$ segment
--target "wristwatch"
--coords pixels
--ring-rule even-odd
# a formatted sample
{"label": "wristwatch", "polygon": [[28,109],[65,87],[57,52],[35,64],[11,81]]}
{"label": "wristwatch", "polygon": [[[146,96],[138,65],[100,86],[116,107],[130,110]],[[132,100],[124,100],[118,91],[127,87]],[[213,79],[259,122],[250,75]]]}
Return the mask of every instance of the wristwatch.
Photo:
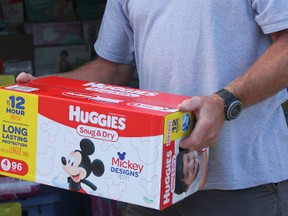
{"label": "wristwatch", "polygon": [[222,89],[218,91],[214,94],[217,94],[223,98],[224,100],[224,109],[225,119],[228,120],[232,120],[237,118],[240,114],[242,110],[242,102],[237,97],[227,90],[226,89]]}

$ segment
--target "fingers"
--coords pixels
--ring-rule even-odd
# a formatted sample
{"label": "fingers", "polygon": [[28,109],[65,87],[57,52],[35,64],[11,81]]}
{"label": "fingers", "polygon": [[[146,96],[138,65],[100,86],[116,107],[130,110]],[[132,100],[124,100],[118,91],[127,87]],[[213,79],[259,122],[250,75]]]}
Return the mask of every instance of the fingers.
{"label": "fingers", "polygon": [[182,141],[181,142],[180,144],[181,148],[193,150],[200,151],[204,148],[205,148],[215,143],[216,141],[215,137],[212,137],[212,133],[213,133],[209,125],[212,124],[202,119],[198,120],[200,121],[197,121],[195,126],[190,135]]}
{"label": "fingers", "polygon": [[30,74],[25,72],[21,72],[16,78],[16,82],[23,83],[28,82],[32,80],[37,79],[35,77]]}
{"label": "fingers", "polygon": [[196,96],[195,96],[185,100],[181,103],[177,105],[179,106],[177,107],[180,111],[187,112],[194,111],[197,107],[201,106],[201,101],[200,97]]}
{"label": "fingers", "polygon": [[197,142],[198,141],[193,138],[196,137],[192,135],[192,132],[191,135],[181,141],[180,146],[180,147],[184,149],[188,149],[194,151],[198,151],[199,148],[200,150],[199,144],[201,143]]}
{"label": "fingers", "polygon": [[214,96],[194,96],[189,99],[184,101],[178,105],[178,110],[187,112],[193,112],[196,119],[196,123],[194,128],[189,136],[183,140],[182,140],[180,144],[181,148],[200,151],[204,148],[212,146],[216,144],[219,137],[220,132],[224,122],[223,109],[223,104],[218,103],[214,100]]}

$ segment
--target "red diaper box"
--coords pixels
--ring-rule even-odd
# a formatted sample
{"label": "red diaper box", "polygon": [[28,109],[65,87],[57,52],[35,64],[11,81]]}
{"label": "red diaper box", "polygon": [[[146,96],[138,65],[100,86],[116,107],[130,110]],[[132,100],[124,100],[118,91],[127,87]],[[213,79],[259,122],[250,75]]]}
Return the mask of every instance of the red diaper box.
{"label": "red diaper box", "polygon": [[[1,133],[0,156],[0,174],[11,177],[61,188],[156,209],[163,209],[193,193],[203,186],[206,174],[208,150],[200,152],[183,151],[178,148],[181,140],[189,135],[194,125],[195,120],[192,113],[177,111],[177,104],[190,97],[92,82],[82,81],[50,76],[25,83],[0,87],[0,113]],[[187,187],[182,180],[190,177],[191,184]],[[189,163],[193,166],[183,174],[183,170]],[[180,159],[178,155],[186,155]]]}

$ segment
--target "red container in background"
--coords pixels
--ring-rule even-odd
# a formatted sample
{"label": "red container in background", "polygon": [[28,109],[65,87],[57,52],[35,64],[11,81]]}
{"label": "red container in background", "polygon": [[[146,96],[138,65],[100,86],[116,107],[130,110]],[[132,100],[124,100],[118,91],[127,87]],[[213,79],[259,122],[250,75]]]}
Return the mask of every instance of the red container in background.
{"label": "red container in background", "polygon": [[40,191],[40,184],[36,183],[13,178],[0,175],[0,201],[27,197],[32,196],[36,194]]}
{"label": "red container in background", "polygon": [[0,74],[2,74],[4,70],[4,62],[2,58],[0,58]]}

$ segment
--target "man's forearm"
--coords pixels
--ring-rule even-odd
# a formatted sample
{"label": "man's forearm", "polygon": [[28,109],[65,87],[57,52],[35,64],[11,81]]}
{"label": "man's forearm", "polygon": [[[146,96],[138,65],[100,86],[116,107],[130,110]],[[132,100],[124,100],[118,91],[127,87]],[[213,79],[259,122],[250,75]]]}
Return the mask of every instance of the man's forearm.
{"label": "man's forearm", "polygon": [[226,88],[242,100],[244,107],[248,107],[269,97],[273,95],[282,89],[288,87],[288,30],[277,33],[277,37],[274,42],[267,50],[257,61],[257,62],[253,65],[240,77],[228,85]]}
{"label": "man's forearm", "polygon": [[88,63],[72,71],[56,74],[63,77],[64,77],[83,80],[99,82],[103,83],[107,83],[119,85],[128,85],[133,75],[133,70],[134,70],[131,66],[127,65],[113,63],[99,57],[95,60]]}

